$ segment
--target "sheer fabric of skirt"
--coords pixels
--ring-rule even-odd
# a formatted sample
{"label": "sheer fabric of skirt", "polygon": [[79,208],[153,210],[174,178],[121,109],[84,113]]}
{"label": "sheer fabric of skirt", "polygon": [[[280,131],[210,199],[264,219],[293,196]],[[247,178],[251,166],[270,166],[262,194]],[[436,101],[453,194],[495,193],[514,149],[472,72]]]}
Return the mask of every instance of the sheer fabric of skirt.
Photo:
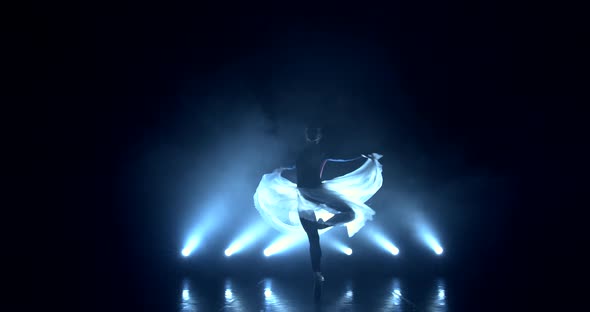
{"label": "sheer fabric of skirt", "polygon": [[255,207],[266,222],[281,232],[303,232],[300,217],[312,220],[322,218],[326,220],[339,211],[339,207],[344,203],[351,207],[355,213],[355,219],[345,224],[349,237],[357,233],[365,224],[367,220],[372,220],[375,211],[365,204],[381,187],[383,182],[382,173],[382,165],[378,162],[382,155],[374,153],[373,158],[369,158],[357,169],[349,173],[330,180],[323,181],[322,187],[314,188],[297,188],[296,184],[281,176],[281,172],[286,169],[277,169],[270,173],[263,176],[254,195]]}

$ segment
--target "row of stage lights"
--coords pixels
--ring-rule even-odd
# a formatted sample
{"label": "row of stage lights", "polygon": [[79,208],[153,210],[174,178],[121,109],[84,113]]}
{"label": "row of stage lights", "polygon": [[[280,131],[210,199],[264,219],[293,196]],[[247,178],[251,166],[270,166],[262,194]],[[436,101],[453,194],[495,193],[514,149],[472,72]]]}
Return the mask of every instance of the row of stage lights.
{"label": "row of stage lights", "polygon": [[[264,236],[269,227],[264,224],[257,223],[247,229],[225,249],[225,256],[229,257],[243,250],[254,243],[258,239]],[[291,234],[282,236],[270,244],[263,252],[264,256],[269,257],[288,250],[307,241],[307,236],[303,233],[298,234]],[[366,230],[366,233],[376,245],[395,256],[399,254],[399,249],[388,239],[380,232],[373,228]],[[430,230],[423,226],[420,229],[420,238],[435,254],[440,255],[443,253],[443,248]],[[196,232],[187,242],[181,252],[184,257],[190,256],[198,247],[202,240],[202,236],[200,232]],[[329,239],[323,243],[347,255],[352,255],[352,249],[335,239]],[[319,231],[320,236],[332,228],[330,228]]]}

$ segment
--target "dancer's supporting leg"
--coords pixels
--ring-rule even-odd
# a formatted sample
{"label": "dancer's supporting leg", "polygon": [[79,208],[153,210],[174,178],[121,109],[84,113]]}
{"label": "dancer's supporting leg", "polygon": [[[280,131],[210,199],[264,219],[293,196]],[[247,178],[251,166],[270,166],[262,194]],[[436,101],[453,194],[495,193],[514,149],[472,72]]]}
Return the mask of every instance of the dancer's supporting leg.
{"label": "dancer's supporting leg", "polygon": [[312,268],[316,278],[322,282],[324,278],[321,274],[321,249],[320,245],[319,236],[316,223],[303,218],[300,218],[303,227],[308,237],[310,249],[310,253]]}

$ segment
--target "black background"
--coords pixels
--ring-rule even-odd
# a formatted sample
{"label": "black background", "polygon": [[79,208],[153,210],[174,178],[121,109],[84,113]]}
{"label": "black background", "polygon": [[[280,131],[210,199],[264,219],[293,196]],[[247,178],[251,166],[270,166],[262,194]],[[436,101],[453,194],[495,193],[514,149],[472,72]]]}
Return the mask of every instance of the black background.
{"label": "black background", "polygon": [[[297,2],[274,4],[119,2],[113,3],[48,3],[21,8],[24,18],[9,19],[8,58],[7,104],[11,111],[5,114],[10,160],[6,171],[11,185],[23,186],[16,204],[4,209],[24,214],[25,223],[14,230],[14,246],[26,250],[26,269],[46,273],[24,282],[46,290],[50,297],[36,302],[92,302],[91,307],[146,307],[145,298],[160,296],[163,290],[155,286],[174,268],[167,258],[146,258],[151,249],[132,246],[167,244],[169,229],[158,228],[161,219],[171,218],[138,194],[126,192],[128,185],[140,182],[128,172],[140,154],[163,141],[192,148],[196,156],[209,147],[208,128],[184,114],[193,111],[210,116],[221,111],[248,111],[252,102],[272,121],[287,113],[289,104],[276,105],[281,90],[302,96],[298,112],[311,110],[324,121],[331,120],[331,126],[346,124],[344,134],[359,126],[379,125],[381,141],[407,140],[399,156],[408,173],[420,167],[412,161],[418,153],[428,155],[434,181],[482,167],[496,176],[509,176],[511,185],[501,206],[490,204],[491,192],[477,199],[483,208],[470,216],[476,222],[449,234],[457,245],[462,237],[466,252],[453,259],[452,274],[476,286],[466,301],[488,302],[490,293],[503,291],[503,299],[526,307],[536,302],[533,298],[551,297],[560,306],[573,297],[560,297],[562,278],[577,277],[582,271],[570,270],[581,261],[583,228],[577,215],[585,208],[574,199],[581,194],[585,140],[582,101],[576,91],[585,86],[582,44],[582,17],[573,10],[537,3],[411,1],[377,5],[344,2],[307,5]],[[341,111],[336,103],[347,100],[352,103],[366,102],[372,113],[361,113],[354,104]],[[444,156],[460,154],[464,162],[449,169]],[[187,108],[184,96],[201,106]],[[510,280],[505,289],[497,289],[497,282]],[[205,101],[208,96],[220,99],[221,105]]]}

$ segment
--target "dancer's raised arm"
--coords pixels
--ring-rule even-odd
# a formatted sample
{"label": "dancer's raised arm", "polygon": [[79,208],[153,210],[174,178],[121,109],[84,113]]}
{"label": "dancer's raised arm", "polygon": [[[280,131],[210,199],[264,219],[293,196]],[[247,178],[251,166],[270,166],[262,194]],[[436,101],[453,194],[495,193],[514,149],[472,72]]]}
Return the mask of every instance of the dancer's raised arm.
{"label": "dancer's raised arm", "polygon": [[364,155],[358,157],[350,159],[334,159],[330,158],[326,159],[326,161],[337,162],[349,162],[357,160],[365,157],[366,158]]}
{"label": "dancer's raised arm", "polygon": [[320,171],[320,178],[321,178],[323,174],[323,170],[325,166],[328,161],[333,162],[350,162],[358,160],[364,158],[368,158],[367,156],[363,155],[360,156],[355,158],[349,159],[335,159],[331,158],[325,159],[322,163]]}

